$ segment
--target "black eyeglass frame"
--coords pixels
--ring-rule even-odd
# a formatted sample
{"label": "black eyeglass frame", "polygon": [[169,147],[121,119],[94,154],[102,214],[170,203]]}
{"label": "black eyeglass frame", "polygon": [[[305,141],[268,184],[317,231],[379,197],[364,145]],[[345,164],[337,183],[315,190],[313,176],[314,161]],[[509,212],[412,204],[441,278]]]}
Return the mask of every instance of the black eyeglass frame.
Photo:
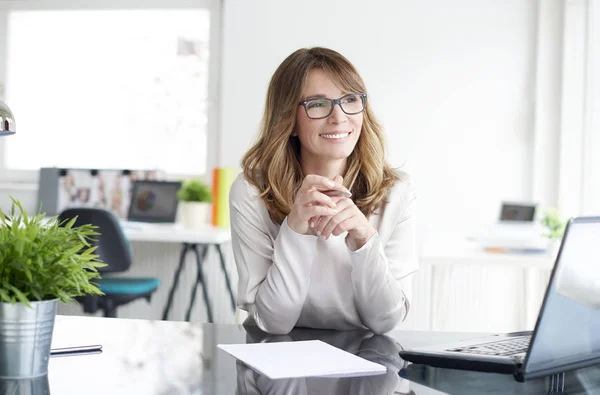
{"label": "black eyeglass frame", "polygon": [[[304,107],[306,114],[309,119],[323,119],[329,117],[333,111],[336,104],[338,104],[340,108],[345,114],[350,115],[354,115],[358,114],[362,112],[366,109],[366,105],[367,93],[351,93],[341,97],[337,99],[321,98],[312,98],[302,101],[298,104]],[[309,101],[310,102],[315,100],[326,100],[332,103],[329,113],[325,116],[314,118],[309,115],[306,105]],[[357,112],[350,113],[345,111],[341,103],[343,99],[349,96],[356,96],[356,95],[360,96],[362,101],[362,110]]]}

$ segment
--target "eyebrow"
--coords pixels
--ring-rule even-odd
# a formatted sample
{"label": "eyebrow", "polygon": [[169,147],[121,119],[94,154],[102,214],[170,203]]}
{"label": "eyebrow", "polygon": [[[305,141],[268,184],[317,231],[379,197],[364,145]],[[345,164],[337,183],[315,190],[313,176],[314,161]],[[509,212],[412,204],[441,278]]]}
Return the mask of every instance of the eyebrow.
{"label": "eyebrow", "polygon": [[316,94],[305,96],[307,97],[303,100],[307,100],[319,98],[327,98],[326,94],[318,93]]}
{"label": "eyebrow", "polygon": [[[309,95],[303,100],[307,100],[319,98],[328,98],[328,96],[324,94],[320,93],[316,93],[316,94]],[[340,97],[350,94],[350,92],[342,92],[342,93]]]}

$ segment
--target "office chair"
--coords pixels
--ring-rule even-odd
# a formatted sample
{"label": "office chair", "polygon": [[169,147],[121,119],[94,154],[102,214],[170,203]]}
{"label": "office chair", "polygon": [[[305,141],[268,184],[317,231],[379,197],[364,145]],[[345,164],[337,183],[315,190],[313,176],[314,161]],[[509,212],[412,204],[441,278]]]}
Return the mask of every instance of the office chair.
{"label": "office chair", "polygon": [[116,217],[108,210],[93,208],[70,208],[59,214],[59,219],[61,223],[76,217],[75,227],[85,224],[91,224],[97,227],[96,231],[101,234],[93,237],[92,245],[98,246],[94,254],[100,255],[98,259],[108,265],[97,269],[103,277],[96,281],[104,295],[100,296],[93,295],[76,298],[82,305],[85,313],[95,313],[98,309],[103,310],[105,317],[116,317],[118,307],[143,297],[149,302],[153,293],[158,287],[160,282],[159,278],[140,278],[112,277],[105,274],[124,272],[130,268],[132,261],[131,249]]}

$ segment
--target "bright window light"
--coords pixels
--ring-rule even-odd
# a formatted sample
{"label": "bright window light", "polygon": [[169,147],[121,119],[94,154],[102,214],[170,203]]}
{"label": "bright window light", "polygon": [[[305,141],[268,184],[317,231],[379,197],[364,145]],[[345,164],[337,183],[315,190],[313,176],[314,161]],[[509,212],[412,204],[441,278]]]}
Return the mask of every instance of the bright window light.
{"label": "bright window light", "polygon": [[176,174],[203,174],[206,169],[208,98],[209,10],[186,10],[18,11],[9,13],[8,34],[6,97],[16,115],[18,134],[5,141],[4,166],[13,169],[36,169],[40,167],[157,169]]}

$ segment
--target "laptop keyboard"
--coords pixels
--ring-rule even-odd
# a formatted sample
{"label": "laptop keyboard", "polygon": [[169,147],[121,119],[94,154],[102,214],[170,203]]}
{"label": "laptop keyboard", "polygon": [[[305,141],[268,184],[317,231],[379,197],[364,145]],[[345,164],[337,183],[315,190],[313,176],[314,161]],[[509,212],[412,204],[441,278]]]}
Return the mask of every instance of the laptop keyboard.
{"label": "laptop keyboard", "polygon": [[503,356],[508,356],[527,352],[530,343],[531,335],[526,335],[505,340],[468,346],[446,350],[446,351],[457,352],[462,352],[472,354]]}

